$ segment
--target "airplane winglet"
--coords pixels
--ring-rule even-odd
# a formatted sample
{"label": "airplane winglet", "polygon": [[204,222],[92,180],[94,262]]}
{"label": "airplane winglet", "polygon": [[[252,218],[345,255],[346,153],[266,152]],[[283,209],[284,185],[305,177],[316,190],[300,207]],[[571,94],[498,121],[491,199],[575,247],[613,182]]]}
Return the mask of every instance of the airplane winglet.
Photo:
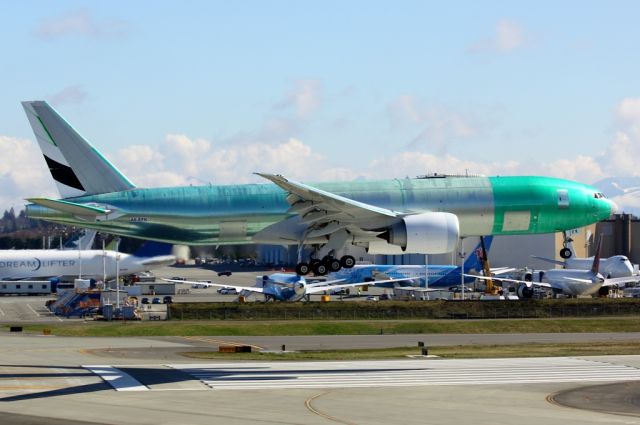
{"label": "airplane winglet", "polygon": [[59,200],[47,198],[28,198],[27,201],[44,207],[71,214],[81,216],[96,216],[105,215],[111,212],[111,210],[97,207],[89,205],[85,205],[62,200]]}

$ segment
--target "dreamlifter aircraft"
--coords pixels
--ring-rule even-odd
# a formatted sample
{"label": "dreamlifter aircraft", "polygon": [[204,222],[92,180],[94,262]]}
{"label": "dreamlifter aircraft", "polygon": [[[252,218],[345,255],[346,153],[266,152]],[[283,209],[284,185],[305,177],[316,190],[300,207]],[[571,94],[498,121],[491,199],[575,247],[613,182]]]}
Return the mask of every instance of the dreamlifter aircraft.
{"label": "dreamlifter aircraft", "polygon": [[[256,243],[297,245],[299,249],[297,272],[304,275],[311,269],[320,274],[354,266],[355,260],[351,255],[336,259],[332,255],[348,243],[366,247],[370,253],[391,254],[411,253],[432,254],[454,251],[460,237],[488,235],[511,235],[556,232],[580,227],[609,217],[616,206],[592,187],[571,181],[545,177],[455,177],[439,175],[425,178],[303,184],[272,174],[258,174],[274,184],[265,184],[156,188],[137,188],[44,101],[22,102],[28,118],[52,175],[63,199],[33,198],[27,208],[28,217],[95,229],[118,235],[189,245],[218,245]],[[311,261],[302,258],[304,244],[315,246]]]}

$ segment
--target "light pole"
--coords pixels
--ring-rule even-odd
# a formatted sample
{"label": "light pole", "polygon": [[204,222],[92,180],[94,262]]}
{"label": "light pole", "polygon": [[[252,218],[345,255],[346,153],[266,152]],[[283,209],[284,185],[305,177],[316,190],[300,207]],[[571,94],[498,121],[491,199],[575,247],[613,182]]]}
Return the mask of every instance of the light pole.
{"label": "light pole", "polygon": [[464,300],[465,298],[465,294],[464,273],[464,262],[465,254],[463,250],[464,248],[463,244],[464,238],[460,238],[460,249],[459,253],[460,259],[460,264],[461,286],[461,299]]}
{"label": "light pole", "polygon": [[120,314],[120,298],[119,293],[120,295],[119,286],[119,249],[120,237],[116,238],[115,250],[116,258],[115,256],[116,276],[116,294],[117,298],[116,303],[116,308],[117,314]]}

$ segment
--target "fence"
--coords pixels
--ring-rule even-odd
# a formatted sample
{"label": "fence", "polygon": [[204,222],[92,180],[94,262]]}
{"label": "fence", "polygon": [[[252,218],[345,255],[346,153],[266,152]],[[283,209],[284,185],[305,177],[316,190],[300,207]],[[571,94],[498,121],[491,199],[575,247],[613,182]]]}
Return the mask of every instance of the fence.
{"label": "fence", "polygon": [[534,318],[592,317],[611,316],[640,316],[640,300],[630,299],[612,300],[608,299],[580,300],[483,301],[425,301],[399,302],[317,303],[249,303],[245,304],[223,303],[178,303],[171,305],[171,313],[173,320],[245,320],[249,321],[272,320],[409,320],[432,319],[477,319]]}

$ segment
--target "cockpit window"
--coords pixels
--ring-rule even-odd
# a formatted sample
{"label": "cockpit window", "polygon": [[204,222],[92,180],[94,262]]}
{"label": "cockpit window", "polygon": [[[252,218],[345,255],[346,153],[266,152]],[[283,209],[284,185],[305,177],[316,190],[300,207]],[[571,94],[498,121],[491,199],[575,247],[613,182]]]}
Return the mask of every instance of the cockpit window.
{"label": "cockpit window", "polygon": [[595,199],[599,199],[606,198],[606,197],[603,193],[597,192],[598,193],[594,193],[594,197]]}

